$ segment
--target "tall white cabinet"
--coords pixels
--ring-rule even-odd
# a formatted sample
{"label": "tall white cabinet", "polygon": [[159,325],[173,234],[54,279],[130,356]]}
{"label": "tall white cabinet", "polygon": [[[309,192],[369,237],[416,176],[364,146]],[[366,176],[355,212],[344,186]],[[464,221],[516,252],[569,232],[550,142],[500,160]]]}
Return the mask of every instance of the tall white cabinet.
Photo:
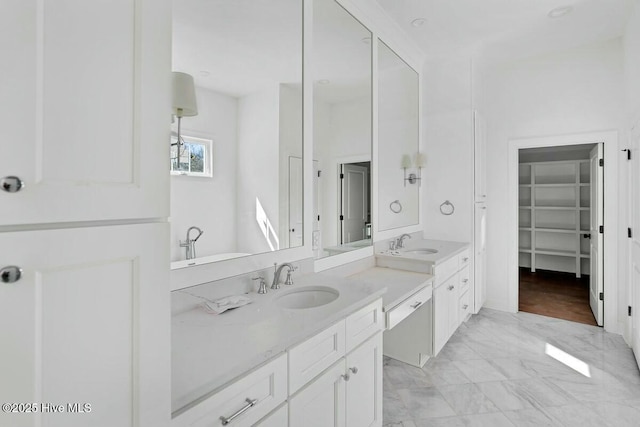
{"label": "tall white cabinet", "polygon": [[10,0],[3,4],[0,25],[9,37],[0,37],[0,53],[5,59],[0,84],[0,121],[3,131],[2,147],[5,154],[0,157],[0,269],[13,266],[21,268],[22,275],[0,274],[0,402],[35,404],[0,413],[0,425],[23,426],[165,426],[170,420],[169,354],[168,231],[168,151],[170,111],[171,7],[169,0],[119,0],[106,2]]}
{"label": "tall white cabinet", "polygon": [[589,160],[572,160],[547,162],[519,163],[519,240],[520,266],[530,268],[532,272],[541,269],[575,273],[576,277],[589,272],[589,239],[584,236],[590,234],[590,177]]}

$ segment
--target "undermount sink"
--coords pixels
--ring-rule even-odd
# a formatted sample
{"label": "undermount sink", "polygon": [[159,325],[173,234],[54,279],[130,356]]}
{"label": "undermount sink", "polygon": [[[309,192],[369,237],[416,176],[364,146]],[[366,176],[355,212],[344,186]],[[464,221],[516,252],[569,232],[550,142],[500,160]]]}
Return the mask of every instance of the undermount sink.
{"label": "undermount sink", "polygon": [[420,255],[429,255],[438,253],[438,250],[429,248],[417,248],[415,249],[411,249],[403,251],[404,253]]}
{"label": "undermount sink", "polygon": [[322,286],[308,286],[303,288],[287,291],[288,292],[277,297],[275,303],[282,307],[289,309],[304,309],[318,307],[328,304],[339,297],[339,291],[330,287]]}

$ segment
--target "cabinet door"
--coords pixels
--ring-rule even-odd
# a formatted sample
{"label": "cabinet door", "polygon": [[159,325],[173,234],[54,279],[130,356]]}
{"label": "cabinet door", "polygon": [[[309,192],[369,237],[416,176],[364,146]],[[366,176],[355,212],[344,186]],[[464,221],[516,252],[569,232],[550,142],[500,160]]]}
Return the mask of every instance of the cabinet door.
{"label": "cabinet door", "polygon": [[0,191],[0,225],[162,217],[168,216],[169,138],[171,82],[170,65],[171,43],[171,4],[169,0],[140,1],[136,0],[91,1],[75,0],[44,1],[28,0],[3,1],[0,26],[9,37],[0,37],[0,56],[11,59],[3,62],[0,84],[0,125],[2,129],[4,153],[0,158],[0,177],[15,176],[22,180],[24,188],[14,193]]}
{"label": "cabinet door", "polygon": [[91,427],[163,426],[169,423],[170,392],[169,375],[170,335],[168,277],[168,224],[156,224],[0,233],[0,267],[14,265],[23,268],[22,278],[13,283],[0,283],[0,379],[0,402],[28,402],[51,404],[48,411],[38,405],[38,414],[0,413],[0,425],[18,427],[41,425],[52,427]]}
{"label": "cabinet door", "polygon": [[448,318],[448,333],[447,340],[450,338],[459,326],[459,311],[458,307],[459,297],[459,272],[443,285],[446,286],[447,294],[447,302],[448,308],[447,312]]}
{"label": "cabinet door", "polygon": [[345,381],[343,375],[345,375],[345,359],[341,360],[289,400],[289,427],[345,427]]}
{"label": "cabinet door", "polygon": [[433,295],[433,325],[434,355],[435,357],[437,355],[446,343],[449,337],[449,299],[450,292],[447,288],[449,285],[449,281],[435,288]]}
{"label": "cabinet door", "polygon": [[350,379],[346,383],[346,427],[373,427],[382,425],[382,333],[380,332],[346,356],[347,373]]}

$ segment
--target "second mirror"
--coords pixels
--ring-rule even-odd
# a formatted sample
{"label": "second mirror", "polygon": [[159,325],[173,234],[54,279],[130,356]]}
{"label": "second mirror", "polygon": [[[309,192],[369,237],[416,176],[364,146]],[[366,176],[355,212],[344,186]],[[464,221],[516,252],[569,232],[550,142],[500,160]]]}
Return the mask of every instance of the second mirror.
{"label": "second mirror", "polygon": [[371,245],[371,153],[372,131],[372,65],[371,32],[334,0],[314,0],[313,17],[314,143],[314,200],[313,249],[316,258],[322,258]]}

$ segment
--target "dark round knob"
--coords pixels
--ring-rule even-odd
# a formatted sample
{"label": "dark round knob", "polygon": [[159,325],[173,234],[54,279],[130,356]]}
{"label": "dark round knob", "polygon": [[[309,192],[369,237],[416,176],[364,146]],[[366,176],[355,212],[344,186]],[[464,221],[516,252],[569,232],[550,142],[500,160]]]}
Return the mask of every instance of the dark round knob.
{"label": "dark round knob", "polygon": [[21,190],[25,186],[21,179],[15,176],[7,176],[0,179],[0,187],[5,191],[11,193],[15,193]]}
{"label": "dark round knob", "polygon": [[3,283],[13,283],[18,281],[21,277],[22,273],[22,269],[16,266],[8,266],[0,269],[0,280]]}

